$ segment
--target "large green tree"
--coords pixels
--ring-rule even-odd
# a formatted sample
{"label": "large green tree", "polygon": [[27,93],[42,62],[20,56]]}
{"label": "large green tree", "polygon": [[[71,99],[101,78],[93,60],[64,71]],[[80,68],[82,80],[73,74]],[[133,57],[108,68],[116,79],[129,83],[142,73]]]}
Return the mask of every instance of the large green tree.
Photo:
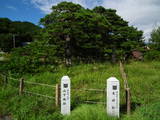
{"label": "large green tree", "polygon": [[45,26],[44,27],[42,35],[43,35],[45,39],[49,39],[50,44],[54,44],[56,47],[56,56],[63,58],[74,58],[78,59],[89,58],[93,60],[101,60],[108,57],[110,59],[114,62],[121,58],[125,58],[134,48],[138,49],[143,46],[142,36],[143,32],[138,30],[132,26],[129,26],[128,23],[116,14],[116,10],[110,9],[106,9],[102,7],[96,7],[92,10],[84,8],[77,4],[70,2],[62,2],[57,5],[52,7],[52,12],[40,20],[41,24]]}
{"label": "large green tree", "polygon": [[52,7],[52,13],[51,13],[41,20],[41,22],[45,27],[44,32],[48,33],[48,39],[50,39],[50,43],[55,44],[57,47],[57,56],[61,57],[65,57],[69,56],[72,58],[91,58],[91,59],[104,56],[103,55],[103,45],[104,47],[102,40],[103,37],[109,29],[109,22],[104,17],[99,14],[95,13],[89,9],[85,9],[79,5],[78,4],[74,4],[70,2],[63,2],[55,6]]}

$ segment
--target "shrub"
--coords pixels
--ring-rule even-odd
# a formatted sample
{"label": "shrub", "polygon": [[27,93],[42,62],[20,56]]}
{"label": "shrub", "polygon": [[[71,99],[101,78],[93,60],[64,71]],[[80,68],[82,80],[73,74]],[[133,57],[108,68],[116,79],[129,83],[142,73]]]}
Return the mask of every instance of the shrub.
{"label": "shrub", "polygon": [[48,42],[42,41],[40,42],[34,42],[28,45],[21,48],[16,48],[11,54],[10,61],[8,65],[6,66],[5,67],[13,72],[20,73],[31,73],[40,72],[48,70],[52,70],[54,67],[56,59],[55,58],[54,53],[55,47],[48,44]]}
{"label": "shrub", "polygon": [[147,52],[146,52],[144,57],[145,57],[146,60],[160,60],[160,51],[156,50],[151,50]]}

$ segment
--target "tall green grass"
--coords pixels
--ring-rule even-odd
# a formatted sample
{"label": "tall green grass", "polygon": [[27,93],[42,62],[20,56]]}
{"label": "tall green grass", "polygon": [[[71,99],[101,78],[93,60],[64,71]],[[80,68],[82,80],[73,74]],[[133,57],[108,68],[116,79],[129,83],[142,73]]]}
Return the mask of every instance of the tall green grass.
{"label": "tall green grass", "polygon": [[155,102],[157,103],[152,103],[142,106],[138,108],[137,109],[131,116],[128,116],[124,117],[124,120],[160,120],[160,111],[159,113],[160,107],[160,102]]}
{"label": "tall green grass", "polygon": [[106,112],[104,107],[99,105],[82,105],[80,106],[74,110],[73,111],[71,114],[72,115],[66,116],[65,116],[63,120],[116,120],[116,118],[111,117],[107,116]]}
{"label": "tall green grass", "polygon": [[[93,92],[79,91],[72,89],[75,88],[79,89],[88,88],[105,89],[106,85],[106,80],[112,76],[117,77],[120,81],[120,86],[121,84],[120,91],[121,91],[120,98],[120,102],[122,107],[125,103],[125,94],[123,86],[123,81],[120,74],[119,69],[119,65],[112,65],[108,63],[96,63],[94,64],[82,64],[73,66],[69,68],[62,66],[57,67],[52,73],[50,72],[39,73],[34,75],[29,75],[27,74],[23,76],[27,81],[37,82],[47,84],[54,85],[61,82],[60,81],[63,75],[68,75],[71,79],[72,94],[71,97],[72,107],[73,113],[69,116],[64,118],[66,120],[76,118],[77,115],[82,115],[83,111],[86,116],[86,120],[90,120],[91,115],[99,120],[108,119],[104,110],[104,106],[84,105],[79,107],[80,104],[83,104],[83,101],[88,100],[92,100],[100,102],[105,102],[106,98],[104,93]],[[28,95],[18,96],[18,91],[19,83],[15,82],[16,81],[9,80],[9,84],[7,88],[2,85],[4,79],[0,78],[0,114],[10,114],[16,119],[21,120],[19,119],[28,120],[28,119],[37,120],[49,119],[59,120],[63,119],[63,116],[60,115],[59,110],[54,105],[54,100],[45,99],[41,97],[37,97]],[[132,102],[134,105],[132,110],[133,116],[137,116],[142,117],[138,114],[139,112],[139,105],[143,106],[157,102],[160,100],[160,62],[153,61],[155,62],[132,62],[125,65],[125,68],[128,78],[129,85],[131,89]],[[54,96],[55,90],[52,88],[34,85],[29,85],[25,84],[25,90],[27,90],[51,96]],[[125,113],[120,113],[123,117],[120,119],[131,119],[122,115]],[[97,109],[102,112],[95,113],[95,111]],[[90,117],[86,115],[89,113]],[[74,120],[81,120],[78,118]],[[144,118],[144,120],[149,120],[145,118]],[[77,114],[80,112],[82,114]],[[142,109],[142,113],[144,112]]]}

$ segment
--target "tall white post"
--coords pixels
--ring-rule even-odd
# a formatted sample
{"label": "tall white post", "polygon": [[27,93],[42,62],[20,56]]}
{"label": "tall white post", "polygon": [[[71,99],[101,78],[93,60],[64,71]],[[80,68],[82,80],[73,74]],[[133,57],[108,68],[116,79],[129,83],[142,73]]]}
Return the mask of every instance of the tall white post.
{"label": "tall white post", "polygon": [[111,78],[107,79],[107,90],[106,88],[107,92],[106,90],[107,96],[107,105],[106,103],[107,107],[107,113],[110,117],[111,116],[119,117],[119,113],[120,109],[119,104],[120,104],[119,99],[120,87],[119,80],[118,80],[114,77],[109,77]]}
{"label": "tall white post", "polygon": [[67,76],[63,76],[61,80],[61,114],[65,115],[69,115],[70,113],[70,78]]}

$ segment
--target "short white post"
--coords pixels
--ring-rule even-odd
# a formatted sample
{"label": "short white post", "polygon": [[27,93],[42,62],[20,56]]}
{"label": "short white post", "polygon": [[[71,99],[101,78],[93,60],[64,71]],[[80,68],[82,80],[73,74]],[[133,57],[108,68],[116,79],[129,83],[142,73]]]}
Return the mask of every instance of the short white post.
{"label": "short white post", "polygon": [[106,102],[107,108],[106,107],[107,111],[107,114],[110,116],[119,117],[119,111],[120,111],[119,107],[120,109],[119,104],[120,104],[119,99],[120,87],[119,80],[118,80],[114,77],[109,77],[111,78],[107,79],[107,90],[106,88],[107,92],[106,90],[107,96],[107,104]]}
{"label": "short white post", "polygon": [[67,76],[63,76],[61,80],[61,114],[65,115],[69,115],[70,113],[70,91],[71,93],[70,88],[70,78]]}

